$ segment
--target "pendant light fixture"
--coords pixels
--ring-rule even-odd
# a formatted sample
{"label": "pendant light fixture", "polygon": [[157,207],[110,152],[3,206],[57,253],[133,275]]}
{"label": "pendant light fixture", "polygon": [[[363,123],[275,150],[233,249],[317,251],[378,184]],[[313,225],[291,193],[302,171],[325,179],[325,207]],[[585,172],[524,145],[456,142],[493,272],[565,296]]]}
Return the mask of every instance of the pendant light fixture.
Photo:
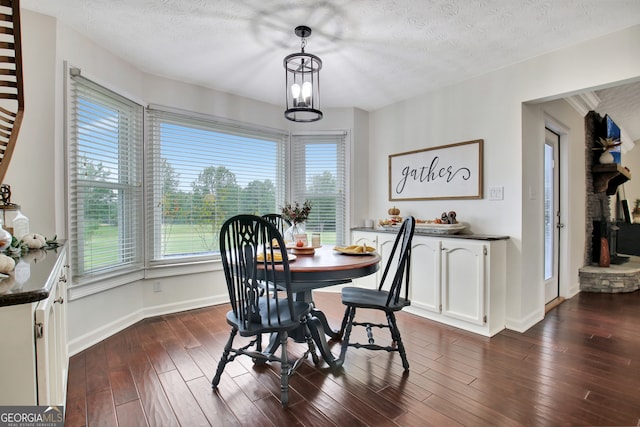
{"label": "pendant light fixture", "polygon": [[319,72],[322,67],[322,62],[320,58],[312,54],[305,53],[306,42],[306,38],[310,36],[312,31],[308,26],[299,26],[295,28],[295,34],[301,38],[301,52],[291,54],[285,57],[283,62],[285,67],[286,79],[285,89],[286,95],[286,109],[284,114],[287,119],[296,122],[313,122],[322,119],[323,114],[320,110],[319,85]]}

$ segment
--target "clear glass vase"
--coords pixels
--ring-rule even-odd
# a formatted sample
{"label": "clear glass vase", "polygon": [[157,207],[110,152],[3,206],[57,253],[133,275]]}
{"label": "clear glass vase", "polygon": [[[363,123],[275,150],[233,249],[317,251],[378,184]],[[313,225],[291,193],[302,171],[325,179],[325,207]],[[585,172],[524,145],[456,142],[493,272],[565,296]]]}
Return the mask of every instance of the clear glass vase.
{"label": "clear glass vase", "polygon": [[305,232],[305,222],[299,223],[293,223],[285,232],[283,237],[286,243],[293,243],[299,241],[297,240],[302,240],[306,246],[307,240],[307,236]]}

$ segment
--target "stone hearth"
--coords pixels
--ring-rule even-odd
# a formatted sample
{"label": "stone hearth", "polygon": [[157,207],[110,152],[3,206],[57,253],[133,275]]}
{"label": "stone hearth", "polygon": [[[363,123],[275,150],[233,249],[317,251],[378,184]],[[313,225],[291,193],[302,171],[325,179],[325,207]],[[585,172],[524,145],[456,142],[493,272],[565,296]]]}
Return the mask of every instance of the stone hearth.
{"label": "stone hearth", "polygon": [[580,290],[586,292],[614,293],[627,292],[632,292],[640,289],[640,257],[632,256],[628,262],[618,265],[612,265],[606,268],[597,266],[586,266],[579,269]]}

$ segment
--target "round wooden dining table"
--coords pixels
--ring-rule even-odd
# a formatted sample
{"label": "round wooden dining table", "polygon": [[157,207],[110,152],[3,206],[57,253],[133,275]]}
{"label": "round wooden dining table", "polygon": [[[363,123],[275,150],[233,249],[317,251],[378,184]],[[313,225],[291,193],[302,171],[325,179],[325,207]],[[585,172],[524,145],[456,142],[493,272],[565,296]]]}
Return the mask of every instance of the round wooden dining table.
{"label": "round wooden dining table", "polygon": [[[376,252],[356,255],[346,254],[336,251],[332,245],[324,245],[315,249],[315,253],[310,255],[295,254],[295,259],[289,262],[292,290],[296,295],[296,300],[312,303],[312,310],[307,323],[315,343],[323,358],[328,365],[335,368],[342,366],[342,361],[333,357],[327,342],[326,336],[335,339],[341,339],[341,331],[332,329],[329,325],[323,312],[314,304],[312,290],[350,282],[354,279],[372,274],[378,271],[381,259],[380,255]],[[275,338],[271,338],[268,351],[276,350],[279,340]],[[304,341],[304,334],[291,334],[294,339]]]}

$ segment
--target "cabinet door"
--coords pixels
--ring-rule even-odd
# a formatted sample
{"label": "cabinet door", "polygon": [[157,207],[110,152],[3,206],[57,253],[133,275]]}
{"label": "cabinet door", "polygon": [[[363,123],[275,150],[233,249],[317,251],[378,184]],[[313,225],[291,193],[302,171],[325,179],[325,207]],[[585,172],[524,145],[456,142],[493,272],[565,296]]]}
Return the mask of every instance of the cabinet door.
{"label": "cabinet door", "polygon": [[365,244],[372,247],[377,248],[377,235],[374,233],[364,232],[360,232],[354,231],[352,234],[352,245],[361,245]]}
{"label": "cabinet door", "polygon": [[415,307],[439,313],[440,311],[441,291],[440,280],[441,282],[440,272],[441,242],[436,239],[423,239],[414,237],[412,247],[411,257],[410,284],[410,294],[411,304]]}
{"label": "cabinet door", "polygon": [[[389,262],[390,255],[396,238],[396,234],[380,233],[377,238],[378,247],[377,245],[377,250],[381,257],[380,268],[377,275],[377,282],[380,283],[383,274],[386,267]],[[391,280],[397,269],[395,265],[391,265],[387,277],[388,277],[387,281]],[[387,287],[389,286],[387,283]]]}
{"label": "cabinet door", "polygon": [[471,243],[454,240],[442,240],[442,264],[442,314],[454,318],[477,324],[483,325],[485,320],[485,303],[484,299],[485,279],[485,244]]}
{"label": "cabinet door", "polygon": [[[54,272],[57,281],[52,287],[49,297],[38,304],[34,313],[36,332],[36,366],[38,382],[38,405],[64,405],[66,398],[66,385],[68,362],[68,356],[66,338],[66,267],[62,267]],[[65,263],[65,258],[61,257],[61,264]]]}
{"label": "cabinet door", "polygon": [[[352,245],[361,245],[365,244],[372,247],[376,248],[378,250],[377,246],[377,242],[378,236],[376,233],[366,232],[362,232],[354,231],[352,234]],[[355,279],[352,281],[353,285],[360,287],[371,289],[376,289],[378,281],[378,273],[367,276]],[[381,269],[383,264],[381,264]]]}

